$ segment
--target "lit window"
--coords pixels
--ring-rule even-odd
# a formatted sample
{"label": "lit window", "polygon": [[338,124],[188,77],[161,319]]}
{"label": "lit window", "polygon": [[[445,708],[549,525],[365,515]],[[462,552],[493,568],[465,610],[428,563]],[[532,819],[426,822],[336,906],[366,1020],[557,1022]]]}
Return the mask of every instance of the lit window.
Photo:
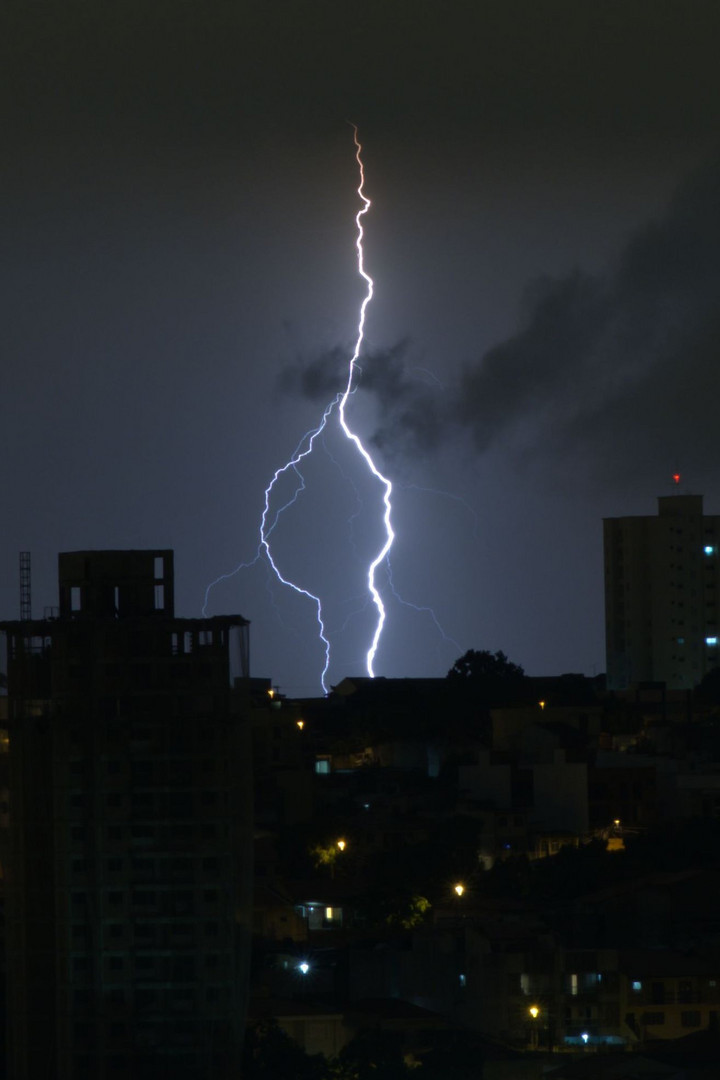
{"label": "lit window", "polygon": [[464,973],[460,973],[462,974],[459,974],[459,982],[461,987],[465,987],[466,985],[466,976]]}
{"label": "lit window", "polygon": [[315,764],[315,772],[318,774],[330,774],[330,760],[327,758],[317,758]]}
{"label": "lit window", "polygon": [[704,553],[707,555],[711,555],[715,553],[716,549],[714,545],[704,545]]}
{"label": "lit window", "polygon": [[718,641],[717,636],[707,636],[705,639],[706,644],[709,646],[716,646]]}
{"label": "lit window", "polygon": [[638,992],[642,990],[642,982],[638,980],[632,981],[632,991]]}

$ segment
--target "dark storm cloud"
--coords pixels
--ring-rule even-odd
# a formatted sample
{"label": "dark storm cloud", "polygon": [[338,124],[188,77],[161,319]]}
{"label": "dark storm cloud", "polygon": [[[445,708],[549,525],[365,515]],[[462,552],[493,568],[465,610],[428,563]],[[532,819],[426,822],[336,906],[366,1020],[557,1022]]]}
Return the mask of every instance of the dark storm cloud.
{"label": "dark storm cloud", "polygon": [[631,238],[612,272],[601,280],[576,272],[562,280],[545,283],[529,305],[524,326],[517,335],[488,352],[478,363],[466,365],[452,412],[482,452],[500,438],[513,436],[526,457],[560,458],[614,471],[632,463],[636,469],[671,469],[680,457],[698,469],[712,442],[719,388],[720,330],[720,159],[712,159],[681,185],[662,220],[653,223]]}
{"label": "dark storm cloud", "polygon": [[[565,463],[567,468],[615,475],[631,463],[635,472],[668,472],[681,463],[691,464],[696,474],[714,445],[720,385],[720,158],[715,158],[693,174],[678,190],[663,218],[646,226],[629,240],[610,273],[600,278],[575,270],[564,278],[533,281],[524,295],[519,332],[463,367],[456,385],[441,387],[421,377],[410,340],[362,355],[358,391],[373,395],[377,412],[373,442],[391,457],[430,451],[459,435],[469,435],[479,454],[502,442],[518,462]],[[340,389],[347,350],[332,349],[308,363],[299,361],[281,373],[281,388],[317,400],[327,400]]]}
{"label": "dark storm cloud", "polygon": [[280,393],[296,395],[324,404],[343,391],[346,379],[348,357],[352,352],[340,346],[335,346],[309,361],[299,359],[283,368],[278,376],[277,387]]}
{"label": "dark storm cloud", "polygon": [[559,398],[567,381],[570,367],[578,374],[593,364],[598,339],[606,330],[610,316],[611,304],[603,283],[577,271],[565,280],[536,282],[532,289],[533,300],[525,299],[530,308],[526,324],[516,336],[488,351],[479,363],[466,366],[462,373],[459,389],[450,408],[455,423],[471,432],[478,451],[485,451],[499,437],[529,415],[536,415]]}
{"label": "dark storm cloud", "polygon": [[[442,426],[444,421],[442,395],[432,374],[413,362],[411,341],[405,339],[385,349],[366,349],[361,354],[355,386],[358,393],[372,395],[378,421],[371,440],[389,456],[432,450],[443,438]],[[280,392],[298,395],[323,405],[345,389],[348,360],[352,350],[336,346],[308,361],[302,358],[283,368],[279,375],[277,384]]]}

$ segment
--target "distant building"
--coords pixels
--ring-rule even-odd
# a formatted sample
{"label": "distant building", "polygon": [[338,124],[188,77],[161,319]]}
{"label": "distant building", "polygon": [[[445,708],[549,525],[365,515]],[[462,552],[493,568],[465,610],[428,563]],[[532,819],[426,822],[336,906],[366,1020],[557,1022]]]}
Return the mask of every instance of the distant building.
{"label": "distant building", "polygon": [[6,645],[7,693],[0,750],[7,764],[8,812],[0,815],[0,851],[5,889],[8,1059],[7,1075],[19,1080],[47,1077],[69,1080],[162,1076],[218,1080],[238,1074],[248,979],[251,893],[252,780],[249,747],[248,622],[240,616],[180,620],[174,616],[172,550],[76,552],[59,556],[60,606],[49,619],[0,623],[0,646]]}
{"label": "distant building", "polygon": [[671,689],[692,689],[718,662],[720,575],[718,568],[718,546],[720,542],[720,516],[704,516],[702,495],[674,495],[658,497],[658,515],[604,519],[604,538],[607,684],[609,690],[621,690],[643,682],[664,682]]}

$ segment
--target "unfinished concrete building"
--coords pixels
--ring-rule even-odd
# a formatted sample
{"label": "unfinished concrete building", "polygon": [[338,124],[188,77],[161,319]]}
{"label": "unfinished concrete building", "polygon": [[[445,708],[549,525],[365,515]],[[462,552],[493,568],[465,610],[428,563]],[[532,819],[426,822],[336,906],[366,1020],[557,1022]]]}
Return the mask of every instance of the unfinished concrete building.
{"label": "unfinished concrete building", "polygon": [[239,616],[179,620],[174,614],[172,550],[72,552],[59,555],[59,607],[44,619],[0,622],[0,642],[5,644],[2,755],[7,768],[6,813],[0,814],[0,852],[5,884],[8,1074],[16,1080],[144,1077],[221,1078],[238,1075],[248,969],[251,872],[251,768],[249,750],[248,622]]}

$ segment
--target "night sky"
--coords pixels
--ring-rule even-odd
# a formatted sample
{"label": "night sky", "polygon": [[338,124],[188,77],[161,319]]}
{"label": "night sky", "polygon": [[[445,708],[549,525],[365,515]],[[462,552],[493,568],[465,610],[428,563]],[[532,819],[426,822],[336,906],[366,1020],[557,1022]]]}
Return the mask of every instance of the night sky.
{"label": "night sky", "polygon": [[[720,8],[715,0],[424,2],[122,2],[7,4],[0,33],[4,156],[2,286],[0,616],[18,617],[18,551],[33,552],[33,614],[55,603],[58,550],[171,546],[176,552],[176,611],[199,616],[208,583],[255,556],[265,486],[344,381],[364,289],[355,264],[356,163],[349,120],[358,124],[366,171],[365,259],[376,293],[368,310],[362,380],[348,412],[395,486],[392,591],[379,573],[389,613],[374,668],[379,676],[442,675],[467,648],[503,650],[530,674],[604,671],[601,517],[652,513],[678,469],[682,490],[704,493],[706,513],[720,513],[718,410],[720,399]],[[333,649],[329,683],[362,672],[375,618],[364,587],[364,563],[379,547],[380,495],[336,431],[329,430],[304,472],[307,491],[274,531],[275,553],[284,573],[322,596]],[[290,694],[318,694],[323,661],[312,604],[272,583],[262,560],[213,589],[208,613],[239,612],[251,621],[251,669]]]}

